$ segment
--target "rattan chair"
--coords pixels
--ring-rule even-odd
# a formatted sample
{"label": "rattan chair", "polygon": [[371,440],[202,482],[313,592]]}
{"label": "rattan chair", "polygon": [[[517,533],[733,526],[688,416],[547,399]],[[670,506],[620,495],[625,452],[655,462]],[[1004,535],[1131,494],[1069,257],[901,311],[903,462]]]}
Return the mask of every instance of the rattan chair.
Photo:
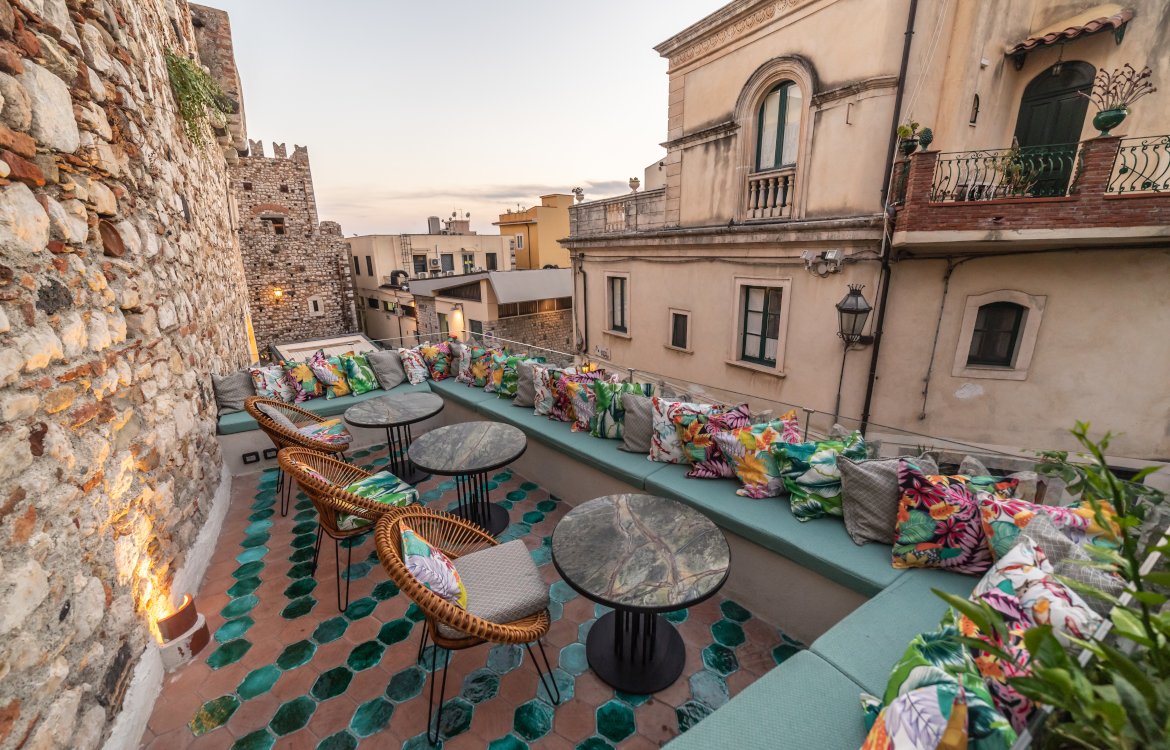
{"label": "rattan chair", "polygon": [[[428,708],[428,738],[433,745],[438,742],[445,694],[446,680],[451,651],[463,650],[488,642],[503,644],[523,644],[532,660],[542,684],[556,706],[561,699],[542,640],[549,630],[551,620],[547,609],[509,623],[497,623],[486,620],[450,603],[420,583],[404,564],[401,549],[401,524],[405,524],[453,560],[470,553],[496,546],[500,543],[480,527],[454,515],[432,511],[420,506],[411,506],[382,516],[375,529],[375,541],[378,556],[387,574],[400,590],[422,610],[426,618],[418,649],[418,661],[422,660],[428,638],[444,649],[442,682],[439,692],[438,715],[434,716],[434,690],[437,677],[437,648],[431,651],[431,679]],[[462,638],[445,637],[440,626],[465,634]],[[533,641],[537,644],[544,663],[543,671],[531,648]]]}
{"label": "rattan chair", "polygon": [[[291,483],[295,482],[311,501],[318,513],[318,528],[313,557],[313,570],[315,575],[323,535],[327,535],[335,541],[335,561],[337,565],[337,600],[339,610],[343,612],[348,608],[350,583],[349,570],[352,559],[352,547],[347,547],[346,584],[343,604],[341,589],[340,544],[342,540],[370,532],[372,525],[364,525],[355,529],[343,530],[338,527],[338,514],[357,516],[375,522],[388,512],[400,510],[396,507],[369,500],[345,491],[345,487],[372,474],[358,467],[319,452],[302,448],[282,448],[278,454],[278,462]],[[307,470],[315,472],[327,480],[323,482]]]}
{"label": "rattan chair", "polygon": [[[343,455],[349,446],[316,441],[295,430],[291,430],[279,424],[268,415],[259,410],[258,406],[262,404],[276,409],[287,417],[297,428],[316,423],[325,422],[327,418],[301,408],[293,404],[274,399],[253,396],[245,398],[245,409],[250,416],[256,420],[260,429],[266,433],[278,450],[290,447],[304,448],[322,453]],[[284,470],[280,469],[278,475],[278,491],[281,515],[287,516],[291,495],[292,481],[286,481]]]}

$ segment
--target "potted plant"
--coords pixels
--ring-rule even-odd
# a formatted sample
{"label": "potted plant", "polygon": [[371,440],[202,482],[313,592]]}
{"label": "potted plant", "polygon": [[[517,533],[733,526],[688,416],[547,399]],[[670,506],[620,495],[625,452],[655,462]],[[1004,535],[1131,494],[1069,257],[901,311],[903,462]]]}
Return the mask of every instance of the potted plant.
{"label": "potted plant", "polygon": [[996,187],[997,197],[1015,197],[1027,195],[1032,189],[1041,175],[1041,167],[1026,158],[1017,140],[1013,138],[1012,146],[998,158],[997,170],[1000,175],[999,183]]}
{"label": "potted plant", "polygon": [[899,139],[899,147],[903,154],[907,157],[917,149],[919,144],[919,123],[912,121],[908,121],[898,127],[896,132]]}
{"label": "potted plant", "polygon": [[1143,96],[1156,90],[1149,80],[1152,72],[1148,66],[1139,71],[1135,69],[1128,63],[1110,73],[1101,68],[1096,75],[1091,94],[1081,94],[1087,96],[1099,109],[1093,120],[1093,126],[1100,131],[1100,136],[1109,136],[1111,130],[1121,124],[1129,113],[1129,106]]}

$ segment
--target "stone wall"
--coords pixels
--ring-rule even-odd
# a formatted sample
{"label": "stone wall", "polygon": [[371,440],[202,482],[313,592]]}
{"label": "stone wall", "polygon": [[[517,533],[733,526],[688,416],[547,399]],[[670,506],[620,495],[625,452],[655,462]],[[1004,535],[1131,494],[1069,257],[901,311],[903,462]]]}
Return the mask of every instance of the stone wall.
{"label": "stone wall", "polygon": [[182,134],[163,56],[166,47],[187,55],[196,51],[185,3],[174,0],[0,0],[0,748],[96,748],[119,709],[129,677],[151,636],[147,623],[165,607],[170,583],[205,518],[222,474],[210,374],[240,368],[247,360],[244,274],[229,215],[227,174],[223,155],[217,146],[196,147]]}
{"label": "stone wall", "polygon": [[231,168],[233,193],[238,204],[240,236],[249,293],[249,306],[261,358],[267,357],[269,344],[352,333],[358,330],[354,309],[354,289],[349,267],[348,249],[338,223],[319,222],[307,147],[295,146],[290,157],[284,144],[273,144],[274,157],[265,157],[262,143],[251,141],[250,155]]}
{"label": "stone wall", "polygon": [[484,332],[501,338],[564,352],[572,352],[572,309],[504,318],[484,322]]}

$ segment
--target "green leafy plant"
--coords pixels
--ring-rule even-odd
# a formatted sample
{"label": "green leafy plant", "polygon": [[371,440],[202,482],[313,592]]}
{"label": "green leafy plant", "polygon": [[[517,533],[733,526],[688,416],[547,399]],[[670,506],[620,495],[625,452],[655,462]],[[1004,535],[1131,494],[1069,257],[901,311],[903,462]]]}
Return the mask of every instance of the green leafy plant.
{"label": "green leafy plant", "polygon": [[1013,145],[998,158],[997,170],[1000,174],[1000,179],[997,187],[998,193],[1002,196],[1015,196],[1026,195],[1035,185],[1041,176],[1042,170],[1040,164],[1033,163],[1027,158],[1018,143],[1013,139]]}
{"label": "green leafy plant", "polygon": [[[1159,467],[1146,468],[1129,480],[1120,479],[1109,467],[1105,456],[1113,435],[1107,432],[1098,442],[1089,438],[1089,424],[1078,422],[1072,432],[1085,451],[1088,463],[1071,462],[1067,451],[1042,452],[1037,473],[1065,481],[1069,491],[1082,496],[1092,507],[1098,523],[1108,528],[1105,504],[1112,505],[1121,536],[1118,549],[1086,547],[1094,561],[1085,564],[1119,575],[1128,585],[1121,599],[1067,578],[1060,579],[1071,588],[1111,603],[1109,634],[1098,640],[1083,640],[1054,632],[1050,625],[1038,625],[1025,631],[1022,642],[1029,656],[1030,676],[1008,678],[1008,683],[1025,696],[1053,710],[1038,736],[1037,747],[1136,750],[1170,747],[1170,612],[1166,607],[1170,576],[1163,559],[1170,550],[1162,529],[1149,530],[1150,512],[1165,499],[1163,493],[1140,482]],[[989,640],[963,639],[968,645],[1008,661],[1015,660],[1002,645],[1011,642],[1003,617],[984,602],[976,603],[939,591],[935,592],[970,620]],[[1161,559],[1161,565],[1146,562]]]}
{"label": "green leafy plant", "polygon": [[910,121],[897,126],[897,134],[900,140],[909,140],[917,137],[919,126],[920,126],[918,122]]}
{"label": "green leafy plant", "polygon": [[165,53],[167,69],[182,125],[187,137],[194,143],[201,146],[207,143],[205,124],[222,127],[226,122],[226,116],[233,111],[233,105],[215,80],[194,61],[169,49]]}

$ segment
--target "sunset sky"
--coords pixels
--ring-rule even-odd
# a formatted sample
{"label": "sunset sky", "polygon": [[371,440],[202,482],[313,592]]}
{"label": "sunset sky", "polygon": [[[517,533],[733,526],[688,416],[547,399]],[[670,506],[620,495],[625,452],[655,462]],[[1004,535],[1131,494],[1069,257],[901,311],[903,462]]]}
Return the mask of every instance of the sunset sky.
{"label": "sunset sky", "polygon": [[242,77],[249,138],[309,146],[321,219],[340,221],[345,234],[424,232],[428,215],[449,216],[452,211],[471,212],[473,231],[498,233],[491,223],[505,209],[532,205],[540,194],[584,187],[587,199],[624,193],[629,178],[663,155],[667,110],[666,62],[651,48],[724,4],[719,0],[599,0],[587,3],[406,2],[402,0],[336,0],[328,4],[303,0],[207,0],[231,15],[236,56]]}

